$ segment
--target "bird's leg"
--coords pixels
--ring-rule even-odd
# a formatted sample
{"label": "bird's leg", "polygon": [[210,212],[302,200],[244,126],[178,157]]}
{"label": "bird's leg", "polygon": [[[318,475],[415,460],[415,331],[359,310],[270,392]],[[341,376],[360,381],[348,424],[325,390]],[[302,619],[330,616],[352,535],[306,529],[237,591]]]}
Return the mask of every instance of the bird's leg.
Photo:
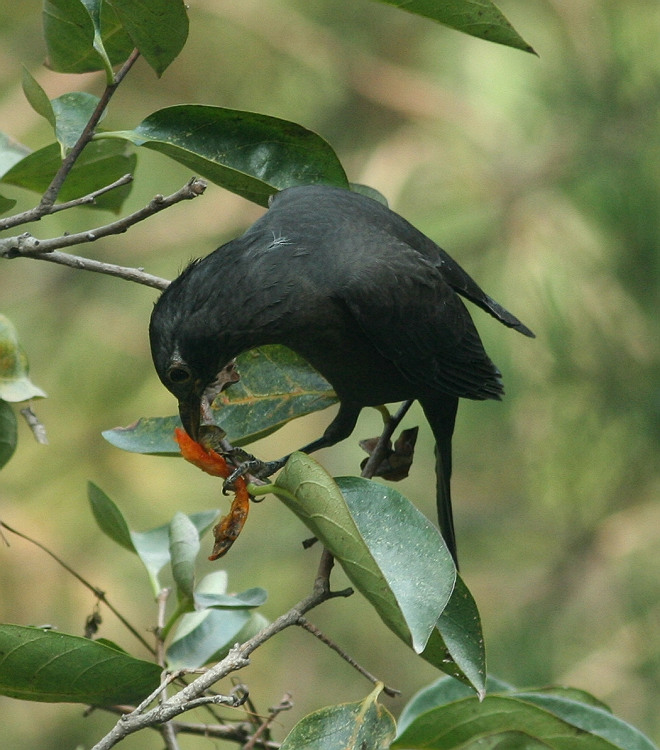
{"label": "bird's leg", "polygon": [[[338,413],[325,431],[322,436],[299,449],[302,452],[308,454],[333,445],[348,437],[354,429],[361,407],[351,402],[341,401]],[[291,453],[273,461],[264,462],[245,452],[240,449],[234,449],[241,452],[240,463],[225,481],[223,487],[223,492],[231,490],[237,478],[249,473],[259,479],[266,479],[279,470],[285,465]]]}

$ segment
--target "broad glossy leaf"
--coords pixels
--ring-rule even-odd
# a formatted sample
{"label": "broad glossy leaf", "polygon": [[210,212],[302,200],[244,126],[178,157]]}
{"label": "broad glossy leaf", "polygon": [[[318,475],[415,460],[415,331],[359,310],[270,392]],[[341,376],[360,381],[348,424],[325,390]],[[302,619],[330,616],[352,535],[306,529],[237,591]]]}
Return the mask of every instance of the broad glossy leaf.
{"label": "broad glossy leaf", "polygon": [[365,479],[347,476],[334,481],[314,459],[302,453],[294,453],[274,483],[287,491],[280,498],[312,531],[343,567],[351,582],[370,602],[388,627],[418,653],[423,651],[450,596],[454,586],[456,571],[448,551],[437,529],[405,498],[395,490]]}
{"label": "broad glossy leaf", "polygon": [[137,145],[155,150],[168,156],[217,184],[263,206],[267,206],[269,195],[292,185],[321,183],[348,187],[346,175],[334,151],[319,135],[295,123],[266,115],[205,105],[177,105],[160,110],[149,116],[132,131],[120,131],[103,135],[130,140]]}
{"label": "broad glossy leaf", "polygon": [[394,719],[388,710],[376,701],[383,686],[379,686],[363,701],[327,707],[307,715],[295,725],[281,746],[281,750],[387,750],[396,732],[396,727]]}
{"label": "broad glossy leaf", "polygon": [[435,628],[421,656],[437,668],[471,686],[481,698],[485,694],[486,664],[484,641],[478,609],[472,596],[461,577],[457,575],[455,586],[449,601],[439,618]]}
{"label": "broad glossy leaf", "polygon": [[0,400],[0,468],[4,467],[14,454],[17,443],[17,420],[13,409],[7,401]]}
{"label": "broad glossy leaf", "polygon": [[423,16],[470,35],[533,53],[533,48],[524,41],[496,5],[488,0],[378,0],[381,2],[398,7],[409,12]]}
{"label": "broad glossy leaf", "polygon": [[176,584],[179,601],[189,600],[191,608],[193,607],[193,599],[195,580],[195,562],[200,549],[199,533],[189,517],[179,512],[174,517],[169,526],[169,547],[173,577]]}
{"label": "broad glossy leaf", "polygon": [[[224,429],[230,442],[236,446],[246,445],[275,431],[291,420],[328,407],[338,400],[329,384],[300,357],[290,350],[280,346],[265,346],[240,355],[237,360],[241,380],[224,391],[214,402],[213,411],[215,422]],[[114,446],[132,452],[163,455],[180,455],[178,446],[173,437],[174,427],[182,427],[178,416],[162,418],[142,418],[132,425],[104,431],[102,436]]]}
{"label": "broad glossy leaf", "polygon": [[213,404],[213,413],[216,424],[225,431],[230,442],[236,445],[248,444],[275,431],[293,419],[324,409],[337,402],[337,396],[326,380],[301,357],[285,347],[273,345],[261,347],[244,353],[236,360],[241,379],[219,394]]}
{"label": "broad glossy leaf", "polygon": [[[59,195],[61,202],[81,197],[113,182],[124,175],[134,171],[137,160],[136,153],[128,153],[126,145],[113,141],[94,141],[87,145],[64,183]],[[2,182],[41,193],[45,191],[61,164],[61,149],[57,142],[30,154],[14,165],[2,178]],[[118,212],[131,191],[131,182],[100,196],[94,204],[94,208]]]}
{"label": "broad glossy leaf", "polygon": [[[419,716],[433,709],[461,699],[474,697],[473,692],[464,684],[454,679],[442,677],[436,681],[418,691],[405,706],[398,720],[398,735],[402,734],[407,727]],[[486,680],[487,694],[497,693],[501,694],[516,692],[514,687],[498,679],[489,676]]]}
{"label": "broad glossy leaf", "polygon": [[42,390],[33,384],[29,377],[29,366],[27,357],[19,342],[16,329],[8,318],[0,314],[0,399],[11,402],[20,402],[35,398],[42,398],[47,396]]}
{"label": "broad glossy leaf", "polygon": [[156,664],[140,660],[109,646],[84,638],[50,630],[12,625],[0,625],[0,694],[19,699],[48,702],[72,702],[97,705],[134,704],[146,697],[159,685],[160,669]]}
{"label": "broad glossy leaf", "polygon": [[406,724],[393,744],[393,748],[423,748],[443,750],[489,747],[494,748],[523,748],[528,746],[519,742],[519,735],[527,736],[530,748],[538,746],[560,750],[575,746],[589,750],[656,750],[650,741],[634,728],[600,708],[561,697],[534,693],[508,693],[504,695],[487,695],[481,703],[475,698],[462,698],[420,713],[410,722]]}
{"label": "broad glossy leaf", "polygon": [[183,0],[143,0],[139,2],[132,0],[108,0],[136,47],[159,77],[178,55],[186,42],[188,31],[188,18]]}
{"label": "broad glossy leaf", "polygon": [[125,61],[133,47],[133,43],[122,27],[114,11],[106,2],[100,3],[100,0],[45,0],[43,12],[44,34],[47,46],[49,67],[58,72],[77,73],[99,70],[106,70],[107,76],[111,74],[110,66]]}

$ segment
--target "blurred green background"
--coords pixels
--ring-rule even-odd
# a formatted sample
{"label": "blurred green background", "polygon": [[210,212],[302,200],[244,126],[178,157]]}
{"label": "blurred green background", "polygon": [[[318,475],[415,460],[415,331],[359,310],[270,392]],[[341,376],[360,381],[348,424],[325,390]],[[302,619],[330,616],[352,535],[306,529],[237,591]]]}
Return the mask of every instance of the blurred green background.
{"label": "blurred green background", "polygon": [[[587,689],[658,742],[660,738],[660,470],[660,385],[658,351],[660,204],[660,6],[656,0],[503,1],[500,6],[541,58],[483,42],[369,0],[190,0],[191,34],[186,48],[160,81],[140,62],[120,89],[104,127],[131,128],[153,110],[170,104],[196,102],[254,110],[296,121],[322,134],[338,152],[352,181],[370,184],[386,195],[392,206],[446,248],[488,291],[538,333],[537,341],[524,340],[478,311],[473,313],[488,350],[503,372],[508,394],[504,403],[462,403],[455,442],[455,515],[464,576],[481,609],[491,673],[522,687],[559,683]],[[0,518],[49,546],[96,585],[144,632],[155,623],[155,607],[138,561],[101,535],[87,506],[85,484],[90,478],[112,496],[137,530],[167,522],[175,512],[227,506],[216,481],[181,461],[125,454],[105,443],[100,431],[145,416],[172,414],[176,405],[152,372],[146,328],[154,290],[29,259],[0,263],[0,310],[14,321],[30,357],[33,379],[50,397],[34,405],[49,432],[50,446],[37,446],[23,423],[17,453],[0,477]],[[173,278],[189,258],[205,254],[249,225],[262,210],[211,185],[203,198],[175,207],[119,236],[73,251]],[[317,707],[364,696],[370,686],[305,632],[288,631],[257,652],[241,676],[262,713],[290,691],[296,707],[279,718],[274,731],[279,740],[295,720]],[[300,548],[306,530],[273,498],[254,507],[242,537],[223,562],[233,591],[263,585],[271,594],[262,611],[272,619],[309,590],[319,551]],[[101,91],[101,77],[57,75],[42,67],[41,2],[26,0],[0,8],[0,129],[34,149],[51,141],[47,126],[28,106],[20,89],[21,64],[25,64],[52,98],[69,90]],[[79,634],[95,599],[42,552],[14,536],[0,544],[0,622],[50,625]],[[387,702],[395,715],[413,692],[438,676],[429,665],[414,659],[358,597],[326,603],[310,618],[370,670],[404,694]],[[115,720],[99,711],[84,719],[82,707],[23,703],[0,698],[3,747],[48,750],[88,745],[106,732]],[[189,171],[147,151],[141,153],[129,210],[183,185]],[[398,488],[434,519],[431,436],[418,410],[406,422],[423,426],[413,475]],[[331,418],[325,412],[300,420],[253,448],[271,459],[317,436]],[[364,413],[354,438],[318,456],[333,474],[355,473],[362,454],[355,441],[378,433],[379,415]],[[28,229],[43,238],[108,222],[108,215],[89,210],[55,215]],[[101,633],[142,656],[142,651],[106,610]],[[153,731],[124,741],[128,748],[160,748],[163,742]],[[34,196],[4,189],[26,209]],[[182,738],[182,748],[209,747],[208,741]]]}

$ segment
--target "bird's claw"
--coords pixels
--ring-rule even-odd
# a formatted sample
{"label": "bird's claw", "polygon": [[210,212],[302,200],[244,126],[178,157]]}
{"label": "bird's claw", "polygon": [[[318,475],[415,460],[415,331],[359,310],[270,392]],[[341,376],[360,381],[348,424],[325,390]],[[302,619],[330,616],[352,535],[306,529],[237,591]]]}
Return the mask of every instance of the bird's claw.
{"label": "bird's claw", "polygon": [[[284,466],[288,457],[273,461],[262,461],[239,449],[241,456],[240,463],[228,477],[223,484],[223,493],[226,494],[230,491],[234,491],[234,486],[237,479],[246,475],[250,475],[258,480],[265,480]],[[232,454],[233,459],[237,458],[236,454]]]}

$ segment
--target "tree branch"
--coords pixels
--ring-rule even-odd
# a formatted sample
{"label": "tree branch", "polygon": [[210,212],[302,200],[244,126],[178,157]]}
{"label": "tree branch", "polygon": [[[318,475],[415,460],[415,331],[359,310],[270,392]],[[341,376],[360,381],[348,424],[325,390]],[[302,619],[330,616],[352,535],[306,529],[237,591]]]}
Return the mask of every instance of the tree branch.
{"label": "tree branch", "polygon": [[212,703],[238,706],[247,696],[204,696],[205,691],[218,681],[249,664],[252,652],[279,632],[298,623],[305,613],[331,598],[338,596],[347,596],[353,591],[349,590],[335,592],[330,589],[329,580],[329,573],[332,567],[332,556],[324,550],[312,593],[302,600],[247,641],[234,647],[224,659],[212,667],[178,693],[150,710],[143,713],[143,709],[161,690],[146,700],[134,711],[121,717],[113,729],[94,746],[93,750],[109,750],[127,736],[144,728],[162,724],[191,709],[207,703]]}
{"label": "tree branch", "polygon": [[156,195],[147,205],[135,212],[106,225],[82,232],[44,240],[38,239],[27,233],[8,238],[0,239],[0,257],[10,258],[25,257],[35,258],[75,268],[107,274],[163,290],[169,284],[168,280],[145,273],[142,269],[130,268],[56,251],[61,248],[94,241],[107,236],[124,233],[130,227],[182,201],[196,198],[206,190],[206,182],[194,177],[181,188],[169,196]]}

